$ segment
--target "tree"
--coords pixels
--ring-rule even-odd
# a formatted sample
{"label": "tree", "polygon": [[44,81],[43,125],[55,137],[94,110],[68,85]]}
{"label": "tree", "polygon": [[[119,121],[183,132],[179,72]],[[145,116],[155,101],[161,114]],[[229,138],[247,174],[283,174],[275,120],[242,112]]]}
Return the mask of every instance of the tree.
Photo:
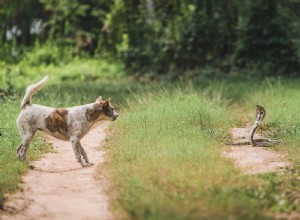
{"label": "tree", "polygon": [[291,24],[279,13],[279,9],[282,5],[276,0],[270,0],[266,1],[260,0],[258,1],[251,1],[249,10],[250,14],[248,20],[243,28],[239,38],[239,43],[237,48],[236,61],[237,65],[241,67],[248,67],[252,65],[258,65],[258,67],[268,66],[269,70],[269,74],[280,73],[284,73],[289,74],[293,73],[299,69],[299,64],[296,50],[296,46],[293,40],[292,36],[290,36],[288,31]]}

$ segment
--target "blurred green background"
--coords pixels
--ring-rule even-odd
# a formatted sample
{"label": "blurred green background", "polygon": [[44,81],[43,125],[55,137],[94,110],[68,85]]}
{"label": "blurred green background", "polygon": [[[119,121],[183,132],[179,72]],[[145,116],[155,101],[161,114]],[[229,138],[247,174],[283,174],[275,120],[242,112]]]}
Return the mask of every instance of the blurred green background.
{"label": "blurred green background", "polygon": [[[171,80],[184,76],[192,77],[207,76],[211,75],[224,77],[230,74],[251,76],[271,76],[276,75],[299,76],[300,1],[296,0],[242,0],[176,0],[172,1],[158,0],[114,0],[110,1],[102,0],[1,0],[0,5],[0,62],[1,86],[4,87],[4,76],[8,70],[6,65],[20,63],[26,66],[53,65],[64,65],[75,59],[82,58],[92,58],[100,61],[119,62],[126,73],[137,77],[142,80],[151,80],[155,78]],[[22,68],[18,74],[25,75],[30,73]]]}

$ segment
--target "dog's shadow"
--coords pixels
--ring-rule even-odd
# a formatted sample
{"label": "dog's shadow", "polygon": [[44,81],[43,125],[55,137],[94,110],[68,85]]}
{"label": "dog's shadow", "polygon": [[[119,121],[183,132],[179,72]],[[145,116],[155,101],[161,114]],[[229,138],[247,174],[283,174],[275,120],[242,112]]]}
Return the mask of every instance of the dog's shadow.
{"label": "dog's shadow", "polygon": [[65,173],[74,171],[81,170],[87,168],[89,167],[81,167],[73,168],[66,170],[45,170],[37,168],[31,165],[30,164],[30,169],[38,172],[45,173]]}

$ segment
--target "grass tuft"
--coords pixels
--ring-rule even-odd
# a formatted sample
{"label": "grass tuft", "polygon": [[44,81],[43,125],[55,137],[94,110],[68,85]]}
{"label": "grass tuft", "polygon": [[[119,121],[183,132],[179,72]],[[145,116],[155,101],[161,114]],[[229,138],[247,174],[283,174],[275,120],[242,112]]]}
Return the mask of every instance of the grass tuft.
{"label": "grass tuft", "polygon": [[[1,105],[0,108],[1,112],[0,123],[0,163],[0,208],[4,201],[4,194],[13,192],[19,188],[18,184],[20,183],[22,175],[26,172],[28,168],[27,164],[19,160],[16,155],[16,149],[19,145],[21,143],[15,122],[19,111],[19,102],[8,100],[4,102],[0,101]],[[39,138],[35,138],[31,145],[28,156],[28,160],[34,160],[40,157],[40,155],[51,150],[51,146],[43,141],[42,137],[37,137]]]}
{"label": "grass tuft", "polygon": [[115,136],[107,144],[110,159],[107,165],[113,176],[118,203],[130,214],[130,218],[137,219],[222,219],[231,217],[233,219],[267,219],[258,208],[262,204],[257,202],[253,194],[249,194],[247,189],[259,185],[256,178],[241,176],[230,161],[221,156],[224,149],[221,143],[223,137],[230,125],[230,116],[225,107],[228,101],[221,102],[222,88],[219,92],[214,89],[214,93],[208,93],[209,88],[203,92],[192,89],[175,88],[165,91],[161,90],[148,92],[144,94],[133,94],[133,98],[128,100],[128,107],[123,109],[123,114],[113,127]]}

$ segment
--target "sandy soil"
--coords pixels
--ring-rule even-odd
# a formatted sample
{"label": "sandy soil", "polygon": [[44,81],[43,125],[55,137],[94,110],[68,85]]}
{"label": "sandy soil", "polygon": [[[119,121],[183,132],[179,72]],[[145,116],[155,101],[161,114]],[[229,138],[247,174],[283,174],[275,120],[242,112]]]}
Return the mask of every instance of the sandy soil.
{"label": "sandy soil", "polygon": [[100,178],[96,178],[97,167],[104,161],[104,151],[100,149],[100,142],[105,139],[105,130],[110,122],[105,122],[94,127],[81,141],[83,147],[86,151],[90,161],[96,165],[84,168],[77,162],[70,142],[64,142],[46,135],[46,140],[53,144],[55,152],[46,154],[41,160],[33,162],[35,168],[23,177],[22,184],[23,191],[10,196],[4,207],[4,212],[0,215],[0,219],[6,220],[7,219],[29,220],[40,219],[47,220],[60,219],[86,219],[84,220],[93,219],[109,220],[113,218],[109,208],[108,198],[105,192],[105,180]]}
{"label": "sandy soil", "polygon": [[[236,165],[249,174],[253,174],[271,172],[275,172],[285,168],[289,163],[284,160],[284,155],[278,152],[275,152],[270,149],[270,147],[253,147],[250,145],[243,145],[239,146],[231,146],[229,152],[225,152],[224,154],[226,157],[234,159]],[[231,131],[233,141],[245,141],[248,140],[244,138],[248,137],[248,135],[250,128],[233,128]],[[262,138],[259,134],[255,134],[253,139]]]}

